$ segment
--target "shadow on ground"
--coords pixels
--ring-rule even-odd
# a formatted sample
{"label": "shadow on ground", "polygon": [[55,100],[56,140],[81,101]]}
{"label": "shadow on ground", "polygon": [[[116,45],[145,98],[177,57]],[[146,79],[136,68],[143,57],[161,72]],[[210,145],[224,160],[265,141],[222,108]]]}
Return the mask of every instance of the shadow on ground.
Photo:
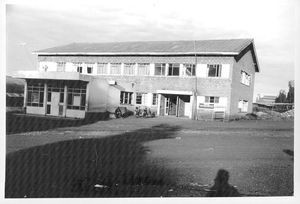
{"label": "shadow on ground", "polygon": [[63,127],[71,127],[84,125],[94,123],[101,120],[108,120],[109,118],[109,112],[99,113],[87,113],[87,115],[85,119],[77,119],[63,118],[55,117],[37,116],[33,115],[19,114],[7,112],[6,115],[6,133],[9,134],[19,133],[24,132],[39,131],[43,131],[56,128]]}
{"label": "shadow on ground", "polygon": [[144,129],[104,138],[86,139],[81,139],[59,142],[22,150],[7,155],[6,162],[6,173],[5,194],[6,198],[27,197],[129,197],[168,196],[168,189],[176,184],[176,172],[154,164],[154,162],[147,160],[146,155],[150,151],[142,144],[148,141],[162,139],[172,138],[175,133],[180,128],[175,126],[159,125],[148,129]]}
{"label": "shadow on ground", "polygon": [[294,155],[294,151],[289,149],[284,149],[283,152],[287,154],[288,154],[288,155],[293,157]]}

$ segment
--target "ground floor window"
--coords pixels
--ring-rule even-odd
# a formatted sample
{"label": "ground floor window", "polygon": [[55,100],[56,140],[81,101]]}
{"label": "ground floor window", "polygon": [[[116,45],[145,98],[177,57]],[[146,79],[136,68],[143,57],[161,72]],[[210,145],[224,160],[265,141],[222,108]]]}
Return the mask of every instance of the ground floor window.
{"label": "ground floor window", "polygon": [[216,103],[219,103],[219,97],[213,96],[205,96],[205,103],[214,103],[212,104]]}
{"label": "ground floor window", "polygon": [[200,103],[199,106],[199,107],[203,107],[214,108],[215,104],[218,104],[219,102],[219,97],[215,96],[205,96],[205,100],[204,103]]}
{"label": "ground floor window", "polygon": [[159,94],[153,93],[152,104],[153,105],[157,105],[158,95]]}
{"label": "ground floor window", "polygon": [[27,92],[28,90],[27,106],[43,107],[44,97],[44,85],[42,84],[35,84],[33,85],[28,85]]}
{"label": "ground floor window", "polygon": [[120,94],[120,104],[131,104],[132,102],[132,94],[134,93],[130,92],[121,91]]}
{"label": "ground floor window", "polygon": [[52,92],[58,92],[60,93],[59,102],[62,103],[64,102],[64,86],[61,84],[51,85],[53,84],[48,84],[47,93],[47,102],[51,102]]}
{"label": "ground floor window", "polygon": [[136,93],[136,104],[143,105],[145,104],[146,100],[146,93]]}
{"label": "ground floor window", "polygon": [[81,110],[85,110],[86,96],[86,87],[82,87],[80,88],[68,88],[67,103],[67,108],[70,109]]}
{"label": "ground floor window", "polygon": [[60,95],[59,102],[62,103],[64,102],[64,92],[60,92]]}
{"label": "ground floor window", "polygon": [[239,112],[248,112],[248,101],[246,100],[239,100],[238,106]]}

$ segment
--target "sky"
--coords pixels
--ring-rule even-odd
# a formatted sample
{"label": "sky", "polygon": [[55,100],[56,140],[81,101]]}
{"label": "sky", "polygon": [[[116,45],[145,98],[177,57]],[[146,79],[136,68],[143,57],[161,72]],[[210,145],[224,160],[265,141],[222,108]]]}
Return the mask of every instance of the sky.
{"label": "sky", "polygon": [[6,4],[6,74],[10,75],[19,70],[35,70],[37,61],[36,55],[32,54],[33,51],[76,42],[154,41],[183,40],[227,39],[238,38],[253,38],[255,43],[259,63],[261,71],[256,73],[255,80],[254,98],[259,94],[268,94],[277,95],[281,89],[288,91],[288,81],[294,79],[296,13],[295,15],[296,0],[211,0],[207,1],[197,0],[183,0],[179,1],[161,0],[149,0],[139,1],[133,0],[119,1],[115,0],[105,1],[98,1],[91,4],[87,1],[80,1],[80,4],[67,2],[62,0],[39,4]]}

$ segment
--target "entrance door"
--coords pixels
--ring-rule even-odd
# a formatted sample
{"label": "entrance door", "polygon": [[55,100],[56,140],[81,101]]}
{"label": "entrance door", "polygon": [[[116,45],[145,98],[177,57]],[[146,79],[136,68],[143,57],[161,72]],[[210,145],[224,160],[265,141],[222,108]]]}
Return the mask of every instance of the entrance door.
{"label": "entrance door", "polygon": [[170,96],[169,100],[170,98],[169,107],[169,111],[168,115],[176,115],[177,105],[177,97],[175,96]]}
{"label": "entrance door", "polygon": [[165,115],[169,115],[169,109],[170,99],[171,98],[167,97],[165,99]]}
{"label": "entrance door", "polygon": [[177,107],[177,97],[174,95],[167,95],[165,98],[165,115],[176,115]]}
{"label": "entrance door", "polygon": [[51,95],[51,108],[50,115],[58,116],[59,114],[59,107],[60,97],[60,93],[58,92],[52,92]]}

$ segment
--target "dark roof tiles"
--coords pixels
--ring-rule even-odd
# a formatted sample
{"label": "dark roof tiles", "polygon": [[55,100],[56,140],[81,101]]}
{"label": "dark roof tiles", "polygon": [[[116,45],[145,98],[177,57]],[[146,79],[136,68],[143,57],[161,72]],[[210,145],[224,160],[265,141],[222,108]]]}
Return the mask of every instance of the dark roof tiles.
{"label": "dark roof tiles", "polygon": [[74,43],[62,46],[36,51],[36,53],[40,54],[47,53],[87,53],[122,53],[142,53],[140,54],[147,53],[171,53],[212,53],[238,53],[254,41],[251,39],[230,39],[228,40],[209,40],[187,41],[159,41],[121,42],[99,43]]}

